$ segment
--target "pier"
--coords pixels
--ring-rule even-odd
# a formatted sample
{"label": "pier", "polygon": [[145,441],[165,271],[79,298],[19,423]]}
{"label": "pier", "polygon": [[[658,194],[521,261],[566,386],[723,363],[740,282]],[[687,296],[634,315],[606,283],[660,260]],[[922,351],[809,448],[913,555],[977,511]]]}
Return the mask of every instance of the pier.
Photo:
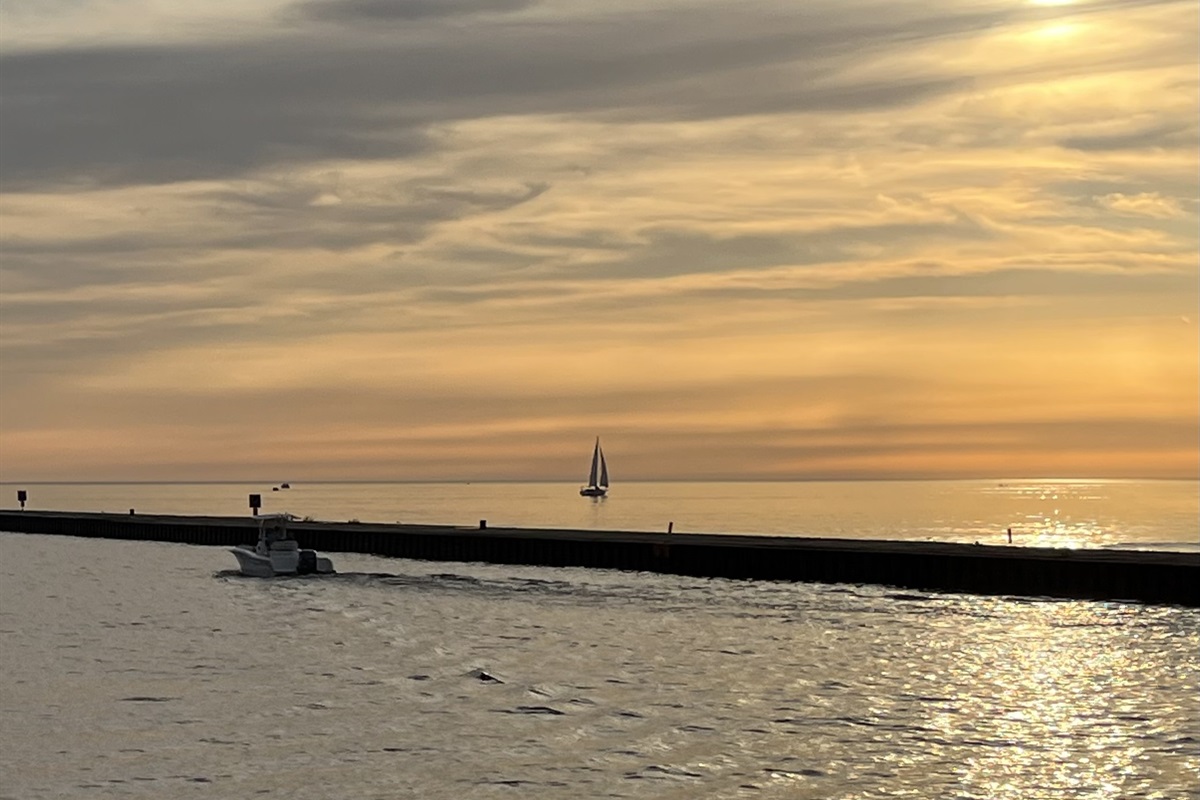
{"label": "pier", "polygon": [[[1200,553],[1123,550],[1041,548],[910,541],[834,539],[812,537],[530,529],[439,525],[296,521],[289,526],[301,546],[327,553],[359,553],[408,559],[629,570],[700,577],[784,581],[884,585],[925,591],[1142,602],[1200,607]],[[257,528],[253,517],[219,517],[0,510],[0,531],[230,547],[254,541]]]}

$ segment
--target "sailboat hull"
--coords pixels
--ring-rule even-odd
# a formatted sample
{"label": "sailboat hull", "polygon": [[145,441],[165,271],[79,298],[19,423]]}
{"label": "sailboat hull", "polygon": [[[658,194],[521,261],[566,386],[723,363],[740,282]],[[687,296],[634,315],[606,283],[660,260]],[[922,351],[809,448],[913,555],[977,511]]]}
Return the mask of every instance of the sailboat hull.
{"label": "sailboat hull", "polygon": [[606,497],[607,489],[599,487],[584,487],[580,489],[580,495],[586,497]]}

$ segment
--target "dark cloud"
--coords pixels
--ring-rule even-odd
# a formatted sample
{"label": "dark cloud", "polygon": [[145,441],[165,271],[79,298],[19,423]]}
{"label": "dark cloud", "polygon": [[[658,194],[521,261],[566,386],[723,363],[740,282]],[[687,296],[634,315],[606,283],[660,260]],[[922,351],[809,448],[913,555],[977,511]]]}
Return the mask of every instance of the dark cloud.
{"label": "dark cloud", "polygon": [[507,13],[521,10],[536,5],[535,0],[311,0],[296,4],[288,10],[286,16],[328,22],[365,24],[373,25],[390,22],[402,22],[432,18],[455,17],[487,13]]}
{"label": "dark cloud", "polygon": [[[147,224],[146,230],[62,239],[27,238],[13,235],[0,239],[0,250],[4,255],[3,273],[8,287],[32,290],[41,288],[102,285],[114,282],[169,284],[186,280],[189,260],[200,250],[249,251],[285,246],[289,249],[312,249],[338,252],[378,243],[398,247],[421,241],[437,223],[509,209],[533,200],[549,190],[549,184],[531,182],[509,190],[477,189],[470,186],[396,186],[390,193],[361,200],[318,202],[325,192],[319,185],[297,182],[250,189],[208,191],[195,194],[197,226]],[[229,272],[217,266],[205,266],[207,277]]]}
{"label": "dark cloud", "polygon": [[847,282],[831,287],[805,291],[804,295],[813,299],[859,300],[865,299],[940,298],[963,298],[1048,297],[1095,302],[1099,298],[1118,296],[1130,303],[1138,302],[1134,298],[1150,296],[1166,296],[1176,292],[1196,292],[1195,278],[1184,274],[1161,272],[1137,272],[1111,273],[1088,271],[1070,271],[1032,267],[1025,269],[1009,269],[953,275],[938,273],[892,277],[873,281]]}
{"label": "dark cloud", "polygon": [[531,183],[525,185],[522,190],[514,192],[498,191],[483,191],[462,187],[421,187],[417,189],[417,196],[449,201],[456,204],[472,208],[485,208],[489,210],[503,210],[528,202],[542,195],[551,187],[547,183]]}
{"label": "dark cloud", "polygon": [[[1164,297],[1178,297],[1182,308],[1193,306],[1200,288],[1197,276],[1184,272],[1162,272],[1146,271],[1102,272],[1031,266],[1027,268],[1010,268],[954,274],[937,267],[926,273],[865,279],[850,272],[842,281],[825,275],[820,285],[782,286],[772,283],[756,286],[751,280],[728,286],[702,287],[688,290],[683,296],[693,301],[700,297],[724,300],[769,300],[773,302],[847,302],[881,300],[949,300],[1056,299],[1072,303],[1086,303],[1096,310],[1106,306],[1126,311],[1160,305]],[[944,317],[952,315],[968,325],[981,314],[978,308],[968,303],[961,306],[950,304],[938,308],[936,313]],[[898,306],[892,314],[908,313],[928,318],[935,310],[919,304],[914,306]],[[1039,305],[1023,306],[1008,313],[1015,315],[1038,314]],[[470,298],[470,292],[463,291],[463,302]]]}
{"label": "dark cloud", "polygon": [[[891,80],[851,77],[848,68],[943,37],[968,35],[999,22],[997,13],[934,10],[891,4],[868,16],[833,5],[781,14],[775,6],[746,4],[734,16],[702,8],[694,15],[650,11],[620,16],[519,23],[499,21],[462,26],[420,25],[394,32],[343,27],[328,35],[302,26],[264,38],[202,44],[13,52],[0,57],[0,179],[8,191],[52,185],[158,182],[236,175],[267,165],[326,159],[404,158],[432,147],[426,129],[439,122],[509,114],[552,113],[634,115],[641,120],[702,118],[775,111],[853,110],[894,107],[955,88],[961,77],[900,73]],[[366,14],[366,6],[328,6],[349,16]]]}
{"label": "dark cloud", "polygon": [[641,243],[610,259],[562,268],[564,272],[605,279],[648,278],[708,272],[749,271],[774,267],[811,265],[860,259],[868,250],[886,248],[895,256],[905,251],[909,245],[937,240],[985,240],[993,235],[987,228],[964,216],[951,221],[923,223],[887,223],[864,225],[840,225],[809,231],[792,231],[717,237],[694,229],[652,229],[641,232]]}
{"label": "dark cloud", "polygon": [[1162,122],[1157,124],[1111,133],[1084,134],[1063,138],[1058,143],[1064,148],[1086,151],[1104,151],[1141,150],[1157,148],[1197,148],[1199,129],[1195,123]]}
{"label": "dark cloud", "polygon": [[[328,87],[319,87],[313,68],[299,64],[299,53],[280,53],[276,62],[270,53],[215,47],[186,49],[150,48],[13,55],[0,60],[3,93],[0,125],[0,177],[9,191],[49,182],[83,182],[98,185],[211,178],[242,172],[264,164],[315,159],[335,155],[348,158],[398,157],[424,151],[427,142],[420,128],[393,115],[375,128],[349,124],[354,104]],[[360,95],[358,104],[371,102]]]}

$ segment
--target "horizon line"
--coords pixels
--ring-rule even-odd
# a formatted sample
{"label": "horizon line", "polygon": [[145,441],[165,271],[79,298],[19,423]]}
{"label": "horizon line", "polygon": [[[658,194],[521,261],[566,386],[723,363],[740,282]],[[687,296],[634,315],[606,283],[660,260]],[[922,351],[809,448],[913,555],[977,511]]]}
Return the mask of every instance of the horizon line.
{"label": "horizon line", "polygon": [[[1181,477],[1143,476],[1031,476],[917,477],[913,476],[873,477],[849,477],[841,476],[794,478],[640,478],[624,480],[623,484],[670,483],[749,483],[916,482],[1060,482],[1064,483],[1107,482],[1184,481],[1200,482],[1200,475]],[[61,479],[55,480],[0,480],[0,486],[71,485],[234,485],[261,484],[281,488],[283,483],[319,485],[390,484],[540,484],[576,485],[578,480],[497,478],[476,479],[289,479],[281,481],[271,481],[259,479],[135,480],[116,479],[104,480]]]}

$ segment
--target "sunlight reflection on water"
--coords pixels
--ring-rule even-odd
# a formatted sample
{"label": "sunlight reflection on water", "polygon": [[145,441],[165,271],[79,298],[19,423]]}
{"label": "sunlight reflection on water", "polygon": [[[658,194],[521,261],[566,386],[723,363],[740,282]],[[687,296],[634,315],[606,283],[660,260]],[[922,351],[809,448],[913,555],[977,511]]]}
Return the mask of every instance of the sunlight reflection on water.
{"label": "sunlight reflection on water", "polygon": [[1108,647],[1096,649],[1093,628],[1120,624],[1082,604],[1042,604],[1020,610],[1019,619],[1001,635],[992,635],[981,641],[965,682],[986,690],[968,698],[969,717],[991,720],[992,735],[974,753],[965,766],[964,784],[980,787],[981,796],[1004,800],[1028,797],[1029,786],[1022,776],[1039,775],[1044,786],[1057,788],[1061,796],[1119,797],[1127,778],[1149,765],[1143,742],[1157,734],[1143,704],[1132,701],[1142,671],[1126,637],[1107,637]]}

